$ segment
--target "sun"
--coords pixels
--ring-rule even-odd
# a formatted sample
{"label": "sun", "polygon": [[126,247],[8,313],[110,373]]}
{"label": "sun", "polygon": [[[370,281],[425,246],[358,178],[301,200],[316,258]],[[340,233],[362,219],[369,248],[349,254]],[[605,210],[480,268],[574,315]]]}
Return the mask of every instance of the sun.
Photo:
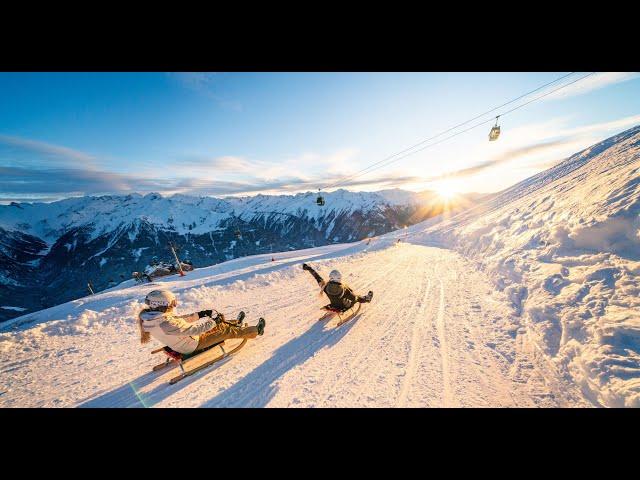
{"label": "sun", "polygon": [[454,198],[457,194],[457,190],[454,185],[448,182],[441,182],[434,186],[434,190],[439,197],[445,200],[450,200]]}

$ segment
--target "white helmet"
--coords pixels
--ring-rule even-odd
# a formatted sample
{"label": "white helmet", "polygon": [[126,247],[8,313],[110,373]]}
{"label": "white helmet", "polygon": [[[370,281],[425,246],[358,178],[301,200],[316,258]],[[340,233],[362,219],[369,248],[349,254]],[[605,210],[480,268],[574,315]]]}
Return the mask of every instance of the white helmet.
{"label": "white helmet", "polygon": [[341,273],[337,270],[332,270],[329,275],[329,280],[332,281],[337,282],[341,282],[342,278],[342,277]]}
{"label": "white helmet", "polygon": [[177,300],[174,294],[168,290],[154,290],[149,292],[145,298],[145,302],[150,308],[155,309],[161,307],[171,307],[176,306]]}

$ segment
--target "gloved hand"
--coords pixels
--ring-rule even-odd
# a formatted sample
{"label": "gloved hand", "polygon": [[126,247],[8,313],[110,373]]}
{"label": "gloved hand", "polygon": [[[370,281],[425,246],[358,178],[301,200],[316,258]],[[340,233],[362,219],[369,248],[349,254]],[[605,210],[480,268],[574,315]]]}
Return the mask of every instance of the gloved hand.
{"label": "gloved hand", "polygon": [[204,310],[198,312],[198,317],[201,318],[206,317],[204,316],[212,317],[213,315],[213,310]]}
{"label": "gloved hand", "polygon": [[311,270],[311,267],[305,263],[303,263],[302,266],[303,270]]}

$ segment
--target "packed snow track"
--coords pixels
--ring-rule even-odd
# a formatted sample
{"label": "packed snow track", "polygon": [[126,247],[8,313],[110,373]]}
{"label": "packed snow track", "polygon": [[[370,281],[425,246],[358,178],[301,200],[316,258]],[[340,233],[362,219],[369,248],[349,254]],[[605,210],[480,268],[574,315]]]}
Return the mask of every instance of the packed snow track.
{"label": "packed snow track", "polygon": [[[403,234],[395,233],[369,242],[337,245],[276,255],[275,263],[270,256],[249,257],[190,272],[185,278],[168,277],[151,285],[117,288],[22,318],[7,327],[0,337],[0,406],[163,407],[329,407],[590,406],[577,390],[541,359],[514,315],[512,305],[477,271],[457,253],[446,249],[397,241]],[[145,294],[160,284],[172,289],[180,299],[179,313],[214,307],[232,316],[242,309],[251,325],[262,315],[268,320],[265,335],[251,342],[235,356],[172,386],[167,383],[175,371],[149,372],[158,359],[149,353],[156,345],[140,346],[135,318]],[[321,320],[323,300],[313,279],[299,267],[308,261],[324,275],[333,268],[340,268],[346,281],[358,292],[375,291],[373,303],[364,306],[355,318],[336,328],[337,318]]]}

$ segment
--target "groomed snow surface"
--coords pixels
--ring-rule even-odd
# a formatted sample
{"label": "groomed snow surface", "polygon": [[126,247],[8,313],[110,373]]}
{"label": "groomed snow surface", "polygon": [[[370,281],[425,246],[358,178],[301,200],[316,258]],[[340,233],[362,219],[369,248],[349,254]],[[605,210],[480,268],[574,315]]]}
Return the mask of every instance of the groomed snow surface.
{"label": "groomed snow surface", "polygon": [[[585,406],[640,407],[640,127],[636,127],[573,156],[553,168],[512,187],[475,208],[451,217],[443,216],[371,240],[278,254],[248,257],[189,272],[186,277],[168,276],[152,285],[132,285],[130,281],[99,294],[4,322],[0,336],[0,406],[173,407],[545,406],[580,407]],[[140,346],[136,319],[145,294],[161,284],[178,294],[180,313],[214,307],[231,316],[244,309],[251,325],[262,315],[268,320],[265,335],[249,342],[237,355],[172,386],[167,383],[175,371],[149,373],[159,359],[149,354],[157,345]],[[337,267],[357,292],[375,291],[374,299],[351,321],[336,328],[337,319],[319,321],[324,300],[311,276],[299,267],[309,261],[324,274]]]}

